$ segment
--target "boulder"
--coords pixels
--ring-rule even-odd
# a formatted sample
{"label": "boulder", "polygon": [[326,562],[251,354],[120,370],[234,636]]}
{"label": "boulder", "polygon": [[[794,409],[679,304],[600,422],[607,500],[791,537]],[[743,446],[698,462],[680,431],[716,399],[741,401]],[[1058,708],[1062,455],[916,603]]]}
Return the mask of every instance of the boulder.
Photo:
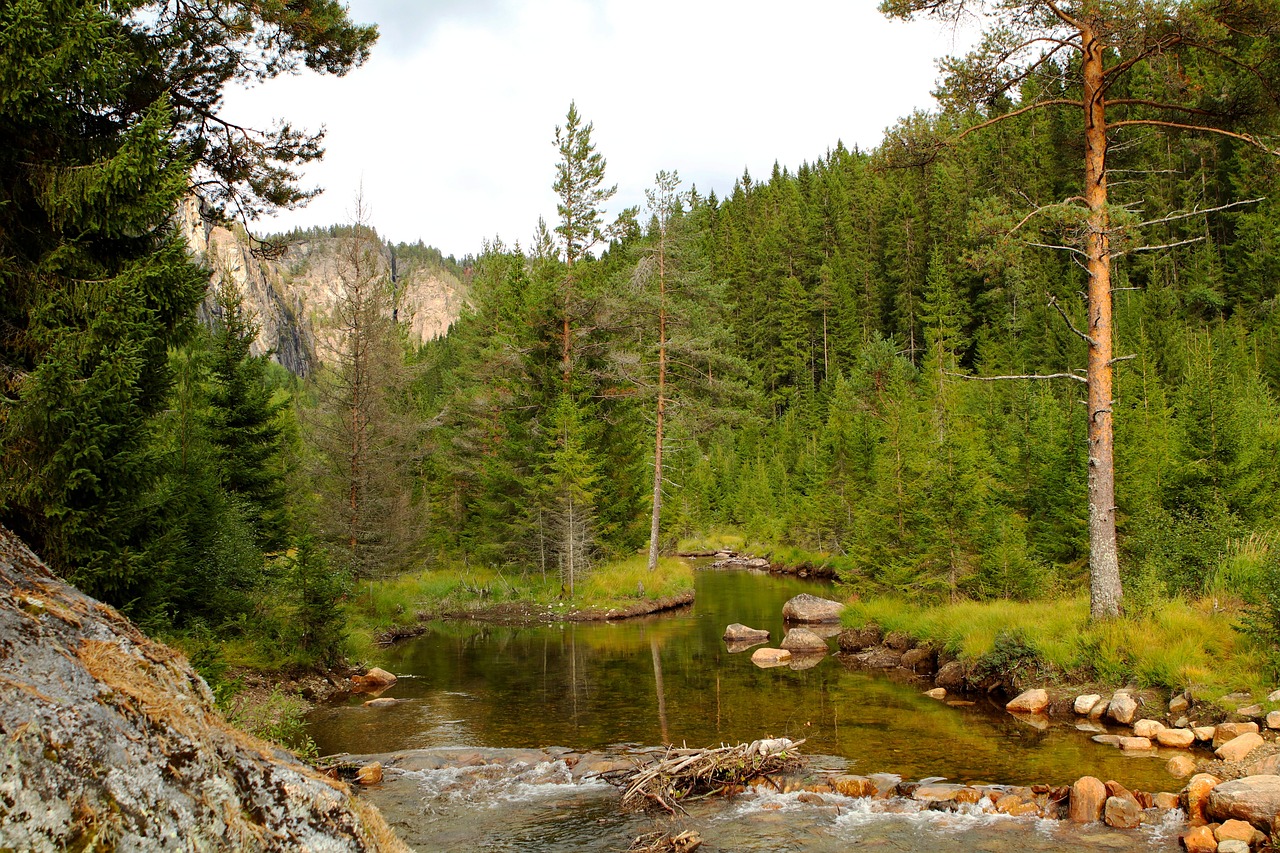
{"label": "boulder", "polygon": [[1234,722],[1222,723],[1216,726],[1212,740],[1212,744],[1215,749],[1243,734],[1258,733],[1259,728],[1256,722]]}
{"label": "boulder", "polygon": [[1180,840],[1187,853],[1217,853],[1217,842],[1211,830],[1206,826],[1198,826],[1190,829],[1183,834]]}
{"label": "boulder", "polygon": [[1277,689],[1268,695],[1267,701],[1273,703],[1280,702],[1280,689]]}
{"label": "boulder", "polygon": [[1169,792],[1159,792],[1154,795],[1154,807],[1163,811],[1171,811],[1180,808],[1180,801],[1177,795]]}
{"label": "boulder", "polygon": [[1158,732],[1165,728],[1164,724],[1158,721],[1150,719],[1142,719],[1137,721],[1133,724],[1134,732],[1136,736],[1155,739]]}
{"label": "boulder", "polygon": [[1262,705],[1254,703],[1239,708],[1234,712],[1239,716],[1251,718],[1261,717],[1263,713]]}
{"label": "boulder", "polygon": [[1204,742],[1212,742],[1216,733],[1216,726],[1192,726],[1191,729],[1197,741]]}
{"label": "boulder", "polygon": [[854,657],[863,667],[874,669],[892,669],[901,665],[902,654],[886,647],[881,646],[858,654]]}
{"label": "boulder", "polygon": [[883,641],[884,645],[896,651],[905,652],[916,647],[917,643],[914,637],[905,632],[899,631],[888,632]]}
{"label": "boulder", "polygon": [[782,649],[797,653],[804,653],[808,654],[819,653],[824,654],[829,650],[825,639],[804,628],[792,628],[787,633],[780,645]]}
{"label": "boulder", "polygon": [[1112,734],[1100,734],[1092,736],[1091,741],[1101,744],[1118,747],[1120,743],[1120,736]]}
{"label": "boulder", "polygon": [[1247,845],[1253,845],[1260,832],[1251,823],[1237,819],[1229,819],[1222,822],[1214,831],[1216,839],[1220,842],[1230,840],[1242,841]]}
{"label": "boulder", "polygon": [[1142,810],[1134,796],[1126,791],[1126,795],[1108,797],[1104,805],[1104,821],[1109,826],[1125,829],[1134,829],[1142,824]]}
{"label": "boulder", "polygon": [[1006,710],[1015,713],[1039,713],[1045,710],[1050,704],[1048,693],[1043,689],[1037,688],[1025,691],[1006,704]]}
{"label": "boulder", "polygon": [[934,678],[934,682],[937,686],[945,689],[950,693],[962,692],[965,684],[965,667],[958,661],[952,661],[941,666]]}
{"label": "boulder", "polygon": [[1087,716],[1101,700],[1100,694],[1086,694],[1077,697],[1073,704],[1073,711],[1078,715]]}
{"label": "boulder", "polygon": [[734,644],[767,642],[770,638],[770,631],[752,628],[740,623],[733,623],[726,627],[723,637],[724,642]]}
{"label": "boulder", "polygon": [[400,704],[403,700],[387,697],[382,697],[369,700],[364,702],[362,706],[374,709],[386,709]]}
{"label": "boulder", "polygon": [[1126,737],[1122,736],[1119,740],[1119,748],[1123,751],[1129,752],[1136,751],[1145,751],[1154,749],[1152,741],[1148,738],[1144,737]]}
{"label": "boulder", "polygon": [[943,688],[938,687],[924,692],[924,696],[938,700],[942,700],[946,698],[948,692]]}
{"label": "boulder", "polygon": [[909,650],[903,653],[901,666],[918,673],[932,673],[935,668],[936,652],[927,646],[921,646]]}
{"label": "boulder", "polygon": [[1250,853],[1250,845],[1246,842],[1234,839],[1219,840],[1217,847],[1217,853]]}
{"label": "boulder", "polygon": [[1092,776],[1082,777],[1071,787],[1068,814],[1070,821],[1078,823],[1091,823],[1102,819],[1107,798],[1106,788],[1102,781]]}
{"label": "boulder", "polygon": [[1259,734],[1252,732],[1248,732],[1231,739],[1215,750],[1215,755],[1223,761],[1232,762],[1240,761],[1265,742]]}
{"label": "boulder", "polygon": [[869,777],[852,775],[842,775],[832,779],[831,784],[835,791],[844,796],[854,798],[862,798],[875,796],[878,792],[875,784]]}
{"label": "boulder", "polygon": [[1164,728],[1156,732],[1155,739],[1160,746],[1185,749],[1191,747],[1195,740],[1194,734],[1188,729],[1174,729]]}
{"label": "boulder", "polygon": [[375,690],[387,687],[397,682],[396,676],[380,668],[373,667],[366,674],[353,676],[351,680],[357,688],[365,690]]}
{"label": "boulder", "polygon": [[1243,775],[1249,776],[1262,775],[1280,775],[1280,753],[1274,753],[1252,762],[1245,766]]}
{"label": "boulder", "polygon": [[878,624],[870,623],[863,627],[846,629],[839,634],[837,642],[841,652],[852,653],[880,645],[884,633]]}
{"label": "boulder", "polygon": [[1210,793],[1220,782],[1218,778],[1208,774],[1201,773],[1193,776],[1184,790],[1184,795],[1188,822],[1192,825],[1203,825],[1209,822],[1207,811],[1208,800]]}
{"label": "boulder", "polygon": [[1251,776],[1218,784],[1207,793],[1204,814],[1210,820],[1225,821],[1234,819],[1247,822],[1264,832],[1270,832],[1273,819],[1280,813],[1280,776]]}
{"label": "boulder", "polygon": [[760,667],[764,668],[785,665],[790,661],[792,656],[790,651],[784,649],[764,648],[756,650],[753,654],[751,659],[753,663]]}
{"label": "boulder", "polygon": [[829,622],[838,621],[846,607],[843,603],[815,596],[805,593],[796,596],[787,601],[783,606],[782,615],[785,620],[796,622]]}
{"label": "boulder", "polygon": [[1196,765],[1194,760],[1186,755],[1177,755],[1169,759],[1166,765],[1167,771],[1175,778],[1186,778],[1194,773]]}
{"label": "boulder", "polygon": [[376,761],[363,766],[357,771],[355,779],[358,783],[365,786],[374,785],[381,783],[383,779],[383,765]]}
{"label": "boulder", "polygon": [[1168,708],[1170,716],[1176,716],[1181,714],[1188,710],[1190,706],[1190,702],[1188,698],[1185,694],[1177,694],[1171,698]]}
{"label": "boulder", "polygon": [[1127,725],[1132,723],[1138,709],[1138,704],[1132,695],[1126,692],[1121,692],[1114,695],[1107,709],[1107,716],[1120,724]]}
{"label": "boulder", "polygon": [[1268,729],[1280,729],[1280,711],[1273,711],[1268,713],[1265,719],[1266,725]]}

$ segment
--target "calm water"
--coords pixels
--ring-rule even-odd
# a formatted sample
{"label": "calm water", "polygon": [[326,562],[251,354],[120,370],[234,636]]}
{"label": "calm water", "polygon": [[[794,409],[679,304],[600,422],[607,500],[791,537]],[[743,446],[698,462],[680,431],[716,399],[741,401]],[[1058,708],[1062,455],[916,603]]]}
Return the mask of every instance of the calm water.
{"label": "calm water", "polygon": [[[433,622],[423,636],[386,651],[375,663],[401,677],[386,695],[408,701],[386,710],[366,709],[355,696],[347,704],[318,709],[310,729],[322,752],[374,753],[443,746],[602,748],[620,744],[714,746],[776,736],[807,739],[803,752],[840,757],[854,773],[893,772],[910,779],[937,776],[956,781],[1019,784],[1066,784],[1086,773],[1148,791],[1177,790],[1182,786],[1164,771],[1165,758],[1130,758],[1063,723],[1042,730],[1015,719],[982,697],[972,707],[952,707],[921,695],[928,685],[845,669],[833,656],[808,669],[756,668],[748,651],[730,654],[721,639],[725,626],[736,621],[773,632],[773,645],[783,636],[781,605],[799,591],[822,595],[832,591],[827,585],[742,571],[699,571],[695,605],[688,610],[642,620],[520,628],[455,622]],[[449,822],[451,812],[504,804],[483,849],[606,849],[585,841],[592,831],[622,838],[636,829],[635,819],[612,815],[616,801],[605,791],[554,786],[537,796],[533,786],[518,787],[527,797],[496,791],[488,801],[466,785],[450,807],[448,791],[428,793],[443,780],[422,779],[422,794],[403,804],[378,803],[419,841],[430,824],[435,849],[453,849],[448,832],[475,833],[474,815]],[[946,848],[955,826],[934,815],[861,815],[846,808],[814,823],[811,815],[798,837],[791,821],[781,819],[795,804],[785,798],[768,806],[757,799],[738,808],[739,818],[708,817],[704,829],[710,849],[826,849],[819,836],[846,845],[854,836],[871,845],[918,836],[933,840],[906,844],[905,849]],[[984,827],[983,849],[1001,849],[1005,836],[1029,849],[1089,848],[1075,830],[1069,842],[1059,837],[1062,829],[1046,822],[1032,836],[1007,830],[1008,819],[974,818],[963,826],[968,843],[977,843],[974,827]],[[566,834],[576,842],[527,847],[528,838]],[[1132,833],[1100,843],[1102,850],[1139,841]],[[532,827],[520,827],[526,811]],[[736,833],[760,839],[750,844]],[[1158,842],[1142,836],[1147,849]]]}

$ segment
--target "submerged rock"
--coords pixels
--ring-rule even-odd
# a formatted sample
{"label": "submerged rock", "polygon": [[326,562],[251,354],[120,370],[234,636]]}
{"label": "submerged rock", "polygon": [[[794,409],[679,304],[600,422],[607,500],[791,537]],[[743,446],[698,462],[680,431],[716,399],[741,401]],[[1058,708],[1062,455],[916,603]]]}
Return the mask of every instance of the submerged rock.
{"label": "submerged rock", "polygon": [[756,650],[753,654],[751,659],[754,664],[761,667],[773,667],[787,664],[791,659],[791,652],[784,649],[762,648]]}
{"label": "submerged rock", "polygon": [[784,604],[782,615],[785,620],[796,622],[831,622],[838,621],[846,607],[843,603],[818,597],[805,593],[791,598]]}
{"label": "submerged rock", "polygon": [[142,850],[184,848],[207,850],[315,850],[338,851],[406,850],[373,807],[354,798],[346,785],[326,777],[279,748],[232,728],[215,709],[210,690],[179,653],[149,639],[116,611],[56,579],[11,533],[0,528],[0,629],[4,651],[0,656],[0,767],[0,796],[0,849],[46,851],[95,848]]}
{"label": "submerged rock", "polygon": [[825,639],[804,628],[793,628],[788,631],[780,646],[785,649],[794,653],[815,653],[824,654],[829,650]]}

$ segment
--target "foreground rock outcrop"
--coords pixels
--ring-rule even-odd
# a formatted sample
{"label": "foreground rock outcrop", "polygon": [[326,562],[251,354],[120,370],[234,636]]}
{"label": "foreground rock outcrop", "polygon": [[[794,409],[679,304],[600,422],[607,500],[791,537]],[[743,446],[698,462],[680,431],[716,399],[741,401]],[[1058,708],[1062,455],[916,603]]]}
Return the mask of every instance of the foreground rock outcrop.
{"label": "foreground rock outcrop", "polygon": [[215,710],[209,689],[178,652],[149,639],[115,610],[84,595],[54,577],[16,537],[0,527],[0,850],[60,851],[65,849],[407,851],[374,808],[354,798],[348,786],[323,776],[288,753],[230,727]]}

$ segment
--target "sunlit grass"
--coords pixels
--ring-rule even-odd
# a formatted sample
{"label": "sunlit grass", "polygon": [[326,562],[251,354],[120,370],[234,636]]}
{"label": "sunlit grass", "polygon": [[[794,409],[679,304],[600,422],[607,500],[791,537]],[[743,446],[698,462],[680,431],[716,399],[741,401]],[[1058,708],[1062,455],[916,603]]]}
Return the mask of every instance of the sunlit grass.
{"label": "sunlit grass", "polygon": [[1117,685],[1126,683],[1177,690],[1189,689],[1196,695],[1214,698],[1235,690],[1266,692],[1266,677],[1248,640],[1234,630],[1235,616],[1214,610],[1212,602],[1192,603],[1179,599],[1167,601],[1148,614],[1089,624],[1087,598],[1024,602],[963,602],[952,605],[920,606],[896,598],[880,597],[852,603],[844,621],[856,627],[874,621],[887,630],[905,631],[921,640],[929,640],[962,659],[975,661],[992,652],[1001,633],[1021,636],[1034,648],[1042,660],[1068,679],[1082,679]]}
{"label": "sunlit grass", "polygon": [[651,573],[647,567],[647,555],[637,554],[627,559],[599,566],[576,588],[575,603],[595,608],[624,607],[643,599],[656,599],[675,595],[693,589],[694,583],[692,566],[683,559],[667,557],[659,559],[657,567]]}
{"label": "sunlit grass", "polygon": [[699,533],[678,540],[677,549],[680,553],[727,550],[736,552],[744,549],[746,545],[745,538],[736,534],[716,531],[708,533]]}

